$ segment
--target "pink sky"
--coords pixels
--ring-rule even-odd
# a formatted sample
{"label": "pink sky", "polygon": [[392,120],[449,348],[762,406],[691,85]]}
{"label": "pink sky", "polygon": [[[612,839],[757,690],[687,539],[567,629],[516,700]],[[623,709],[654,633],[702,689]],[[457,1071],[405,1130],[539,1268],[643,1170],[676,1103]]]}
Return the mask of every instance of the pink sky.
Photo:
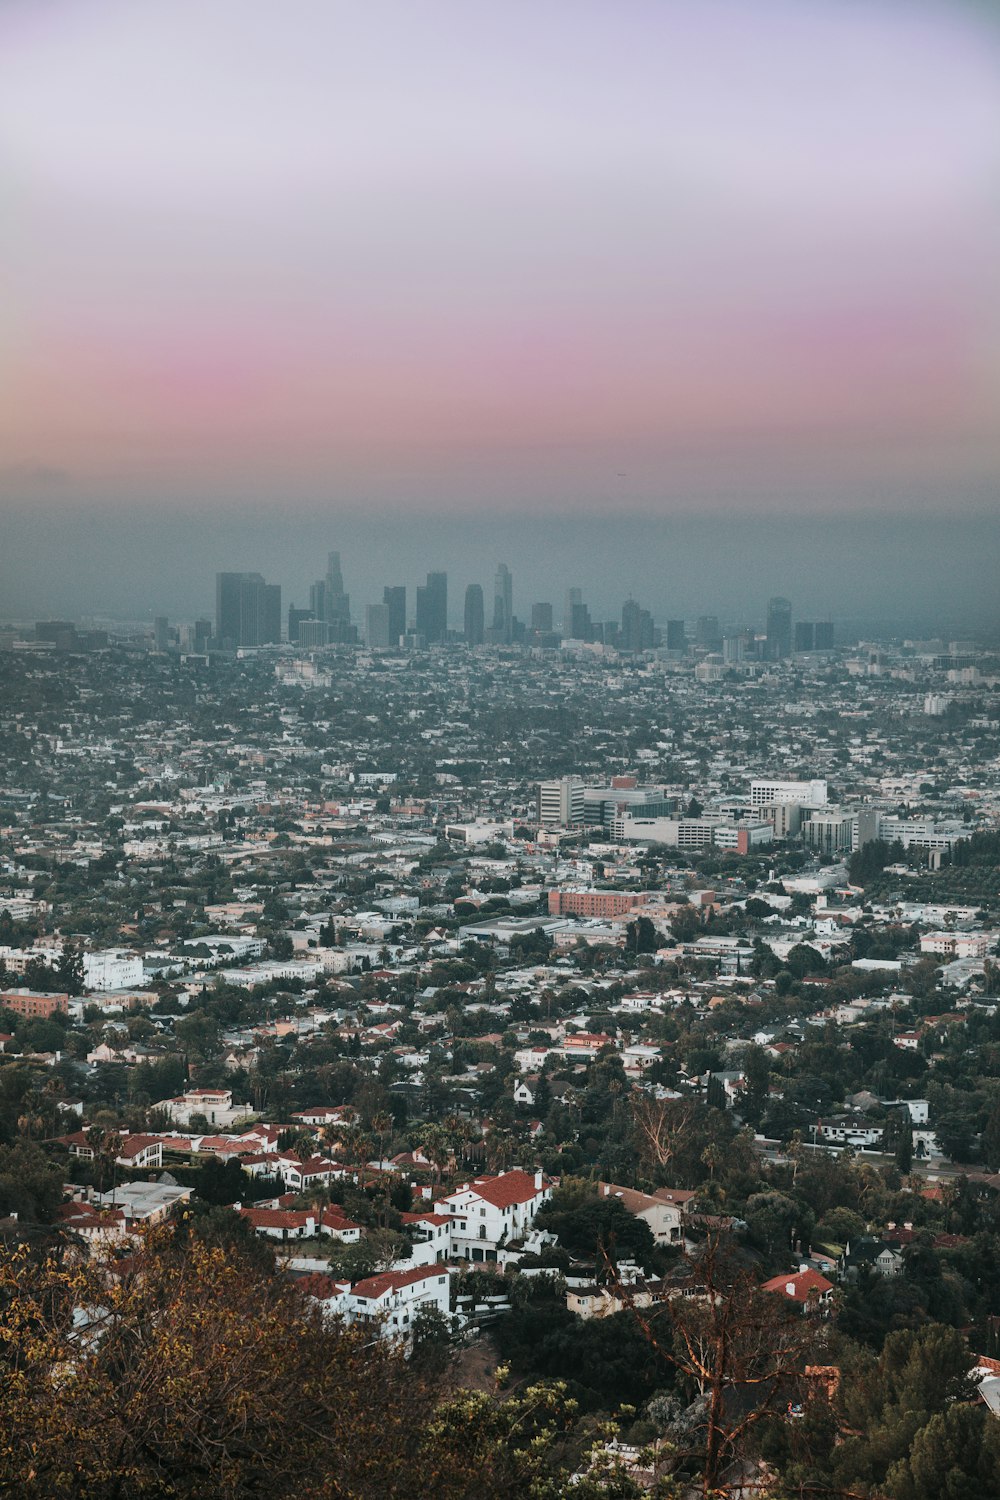
{"label": "pink sky", "polygon": [[0,501],[23,502],[30,477],[64,473],[60,497],[147,499],[260,495],[448,509],[474,494],[509,505],[662,508],[714,494],[796,492],[864,506],[913,484],[955,505],[1000,475],[1000,37],[974,5],[796,0],[444,3],[239,0],[75,0],[72,6],[5,0],[0,19],[5,78],[0,103],[6,320],[0,339]]}

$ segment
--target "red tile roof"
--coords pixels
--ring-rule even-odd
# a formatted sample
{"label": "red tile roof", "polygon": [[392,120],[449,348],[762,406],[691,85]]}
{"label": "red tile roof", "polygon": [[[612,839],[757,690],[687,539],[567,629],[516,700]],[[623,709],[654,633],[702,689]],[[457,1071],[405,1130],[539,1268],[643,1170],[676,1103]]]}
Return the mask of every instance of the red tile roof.
{"label": "red tile roof", "polygon": [[377,1300],[390,1291],[399,1290],[406,1286],[447,1274],[439,1264],[426,1267],[417,1267],[407,1271],[381,1273],[365,1278],[354,1285],[352,1289],[352,1295],[367,1300]]}
{"label": "red tile roof", "polygon": [[546,1179],[542,1178],[543,1188],[536,1187],[535,1174],[518,1169],[513,1169],[494,1178],[477,1179],[469,1185],[477,1195],[499,1209],[532,1201],[548,1185]]}
{"label": "red tile roof", "polygon": [[833,1289],[833,1284],[819,1273],[810,1269],[794,1274],[779,1275],[764,1283],[761,1290],[783,1295],[798,1303],[806,1303],[813,1291],[822,1296]]}

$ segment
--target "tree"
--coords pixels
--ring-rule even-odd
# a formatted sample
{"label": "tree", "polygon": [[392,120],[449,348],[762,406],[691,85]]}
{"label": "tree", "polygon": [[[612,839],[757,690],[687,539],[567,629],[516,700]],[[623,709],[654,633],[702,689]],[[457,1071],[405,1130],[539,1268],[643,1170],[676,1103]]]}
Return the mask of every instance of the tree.
{"label": "tree", "polygon": [[887,1335],[879,1358],[858,1354],[845,1370],[837,1393],[842,1418],[852,1433],[837,1449],[836,1474],[847,1483],[860,1479],[878,1488],[892,1470],[900,1478],[898,1467],[914,1448],[914,1440],[936,1414],[971,1395],[969,1352],[961,1332],[934,1322],[916,1328],[897,1329]]}
{"label": "tree", "polygon": [[644,953],[654,953],[660,945],[660,941],[653,923],[647,916],[640,915],[635,921],[628,924],[626,939],[626,950],[635,954]]}
{"label": "tree", "polygon": [[8,1147],[0,1147],[0,1218],[15,1214],[29,1228],[53,1223],[63,1195],[63,1173],[38,1145],[22,1141]]}
{"label": "tree", "polygon": [[1000,1166],[1000,1104],[996,1104],[991,1111],[981,1135],[980,1146],[980,1153],[983,1160],[990,1170],[997,1170]]}
{"label": "tree", "polygon": [[[808,1357],[816,1358],[822,1332],[779,1299],[762,1292],[751,1274],[737,1263],[718,1237],[711,1235],[697,1255],[684,1256],[684,1287],[691,1295],[669,1299],[666,1304],[670,1340],[637,1308],[634,1313],[654,1347],[675,1367],[683,1387],[700,1398],[698,1423],[691,1435],[692,1456],[697,1458],[701,1471],[698,1493],[707,1498],[721,1493],[718,1481],[731,1463],[750,1455],[755,1432],[796,1389]],[[739,1402],[731,1401],[731,1392],[738,1387],[744,1394]],[[619,1290],[628,1302],[627,1288]]]}
{"label": "tree", "polygon": [[748,1048],[743,1057],[743,1087],[740,1097],[740,1112],[748,1124],[758,1127],[767,1105],[770,1079],[770,1063],[767,1053],[756,1043]]}
{"label": "tree", "polygon": [[896,1500],[967,1500],[974,1495],[977,1500],[997,1500],[1000,1495],[1000,1422],[983,1406],[956,1404],[934,1415],[915,1436],[910,1454],[892,1467],[887,1477],[886,1490]]}
{"label": "tree", "polygon": [[565,1180],[555,1191],[551,1200],[540,1209],[535,1221],[536,1227],[557,1234],[560,1246],[576,1257],[595,1261],[599,1266],[608,1263],[614,1265],[621,1259],[635,1259],[641,1264],[648,1264],[656,1242],[648,1224],[630,1212],[618,1197],[600,1195],[595,1185],[571,1178]]}
{"label": "tree", "polygon": [[72,1266],[0,1246],[0,1491],[28,1500],[75,1494],[94,1500],[186,1500],[243,1500],[260,1494],[283,1500],[362,1500],[389,1494],[395,1499],[500,1500],[512,1495],[559,1496],[570,1482],[560,1440],[576,1423],[575,1408],[560,1385],[535,1385],[500,1400],[494,1391],[443,1397],[432,1378],[406,1361],[397,1343],[326,1319],[293,1281],[270,1275],[200,1240],[178,1241],[170,1229],[151,1234],[123,1266],[90,1261]]}
{"label": "tree", "polygon": [[60,985],[70,996],[79,996],[85,988],[83,959],[78,946],[66,943],[62,949],[56,971]]}

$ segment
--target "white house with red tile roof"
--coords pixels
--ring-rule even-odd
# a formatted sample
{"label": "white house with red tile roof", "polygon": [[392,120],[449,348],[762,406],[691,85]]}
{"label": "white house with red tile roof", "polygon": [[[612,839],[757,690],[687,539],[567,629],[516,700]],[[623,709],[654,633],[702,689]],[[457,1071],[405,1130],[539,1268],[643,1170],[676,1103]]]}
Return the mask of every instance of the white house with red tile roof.
{"label": "white house with red tile roof", "polygon": [[320,1127],[332,1124],[351,1124],[357,1118],[357,1111],[348,1105],[332,1106],[323,1105],[310,1108],[292,1115],[291,1118],[294,1123]]}
{"label": "white house with red tile roof", "polygon": [[449,1316],[451,1299],[450,1286],[451,1274],[444,1266],[434,1265],[376,1274],[354,1284],[343,1297],[343,1313],[349,1323],[378,1324],[382,1338],[410,1338],[414,1319],[425,1309],[434,1308],[445,1316]]}
{"label": "white house with red tile roof", "polygon": [[782,1296],[798,1305],[805,1311],[814,1306],[824,1306],[829,1302],[833,1291],[833,1284],[819,1273],[811,1269],[806,1269],[794,1274],[789,1273],[777,1276],[762,1284],[761,1290]]}
{"label": "white house with red tile roof", "polygon": [[342,1165],[324,1157],[314,1156],[304,1160],[292,1153],[283,1153],[271,1159],[271,1170],[280,1176],[286,1187],[297,1190],[326,1185],[346,1175],[346,1170]]}
{"label": "white house with red tile roof", "polygon": [[[120,1147],[115,1159],[118,1165],[136,1168],[162,1167],[162,1137],[147,1134],[122,1132],[120,1136]],[[97,1153],[87,1131],[80,1130],[58,1139],[60,1143],[66,1146],[70,1153],[84,1160],[93,1160]]]}
{"label": "white house with red tile roof", "polygon": [[448,1215],[429,1211],[404,1213],[400,1216],[404,1226],[413,1234],[412,1258],[415,1264],[426,1265],[443,1262],[451,1256],[451,1220]]}
{"label": "white house with red tile roof", "polygon": [[516,1168],[496,1176],[477,1179],[460,1187],[434,1204],[435,1212],[449,1216],[451,1223],[451,1256],[476,1261],[497,1260],[497,1249],[520,1239],[531,1225],[539,1209],[551,1196],[551,1184],[540,1171],[532,1173]]}
{"label": "white house with red tile roof", "polygon": [[683,1241],[682,1207],[655,1195],[611,1183],[599,1182],[598,1191],[601,1196],[617,1198],[628,1211],[648,1224],[658,1245],[679,1244]]}
{"label": "white house with red tile roof", "polygon": [[119,1208],[103,1209],[85,1201],[74,1201],[60,1205],[57,1214],[59,1226],[63,1231],[78,1236],[87,1244],[91,1255],[96,1255],[106,1248],[122,1243],[126,1234],[125,1213]]}

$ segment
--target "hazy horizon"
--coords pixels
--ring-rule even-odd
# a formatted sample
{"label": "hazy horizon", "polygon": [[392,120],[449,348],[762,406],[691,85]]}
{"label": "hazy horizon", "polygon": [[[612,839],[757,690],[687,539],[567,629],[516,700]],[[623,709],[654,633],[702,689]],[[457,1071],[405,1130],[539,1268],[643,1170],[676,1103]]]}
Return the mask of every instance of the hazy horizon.
{"label": "hazy horizon", "polygon": [[659,615],[702,610],[756,620],[769,593],[814,600],[813,613],[899,619],[947,614],[995,628],[1000,533],[1000,18],[970,0],[696,0],[569,0],[342,4],[335,0],[207,0],[196,8],[164,0],[76,0],[72,7],[8,0],[0,10],[0,46],[9,60],[0,101],[6,321],[0,348],[0,614],[206,612],[217,568],[260,569],[300,604],[326,550],[340,546],[355,608],[439,565],[452,575],[452,620],[467,580],[490,585],[497,561],[513,566],[518,610],[578,582],[604,618],[632,591]]}
{"label": "hazy horizon", "polygon": [[7,514],[0,570],[0,617],[27,620],[61,615],[150,619],[159,613],[180,620],[214,616],[216,571],[257,571],[282,586],[283,616],[291,603],[307,607],[310,583],[325,573],[327,551],[339,549],[354,620],[363,628],[365,604],[381,601],[384,585],[406,584],[408,615],[413,616],[416,586],[432,568],[449,573],[449,621],[460,628],[465,586],[479,582],[490,602],[496,565],[504,560],[514,572],[514,613],[527,620],[533,602],[550,601],[558,623],[566,587],[580,585],[595,619],[614,619],[631,593],[660,620],[711,613],[728,623],[763,626],[770,595],[789,596],[797,618],[861,621],[895,627],[1000,631],[996,560],[1000,553],[1000,517],[994,511],[965,516],[959,526],[951,514],[774,515],[580,516],[441,516],[302,511],[276,518],[266,507],[240,513],[122,513],[118,507],[63,509]]}

